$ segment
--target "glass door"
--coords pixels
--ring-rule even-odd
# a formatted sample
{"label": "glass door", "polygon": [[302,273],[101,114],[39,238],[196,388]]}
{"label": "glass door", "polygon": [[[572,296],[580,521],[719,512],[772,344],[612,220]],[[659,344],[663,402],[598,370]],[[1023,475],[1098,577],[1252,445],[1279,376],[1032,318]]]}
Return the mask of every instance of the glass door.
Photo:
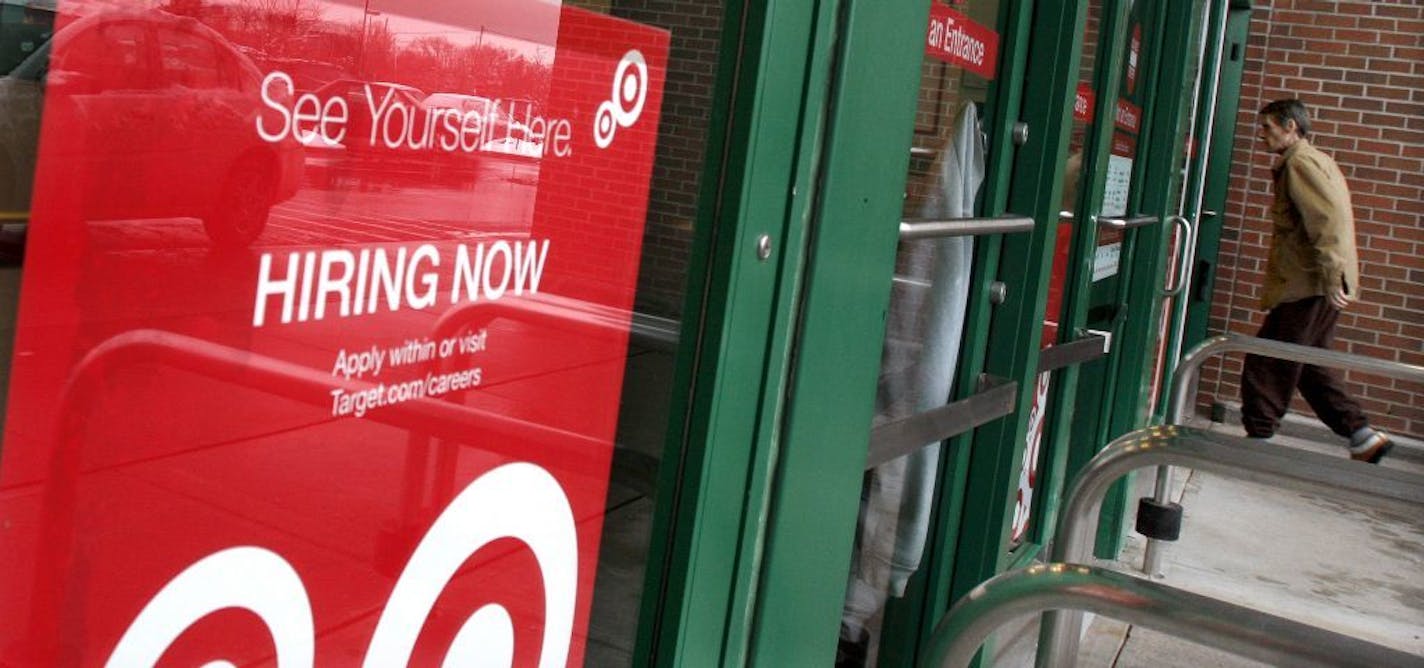
{"label": "glass door", "polygon": [[1116,106],[1099,91],[1115,89],[1126,62],[1135,69],[1142,35],[1136,33],[1137,44],[1129,46],[1123,18],[1132,3],[1092,0],[1086,4],[1067,155],[1062,176],[1061,206],[1053,242],[1053,263],[1043,321],[1043,339],[1014,508],[1010,540],[1013,549],[1042,543],[1050,536],[1056,498],[1063,488],[1067,444],[1059,424],[1068,424],[1073,416],[1077,385],[1084,369],[1092,369],[1108,350],[1111,332],[1090,330],[1084,323],[1089,285],[1115,273],[1123,233],[1102,234],[1095,222],[1105,206],[1121,219],[1128,190],[1125,179],[1132,163],[1131,146],[1124,140],[1113,146],[1103,126],[1111,126]]}
{"label": "glass door", "polygon": [[[911,592],[911,579],[923,590],[922,566],[929,545],[932,518],[945,497],[961,493],[952,480],[942,483],[942,442],[1011,413],[1016,387],[1012,382],[963,384],[960,366],[971,299],[985,300],[986,294],[971,289],[980,242],[1001,233],[1030,233],[1034,222],[1026,216],[994,215],[983,194],[991,166],[1003,171],[1009,162],[990,159],[988,138],[1005,120],[987,115],[992,89],[1000,85],[1000,19],[1007,14],[997,0],[931,4],[920,74],[906,187],[875,396],[875,405],[846,597],[842,611],[837,665],[895,665],[898,657],[913,656],[916,624],[904,618],[924,592]],[[966,361],[968,370],[982,370],[982,359]]]}
{"label": "glass door", "polygon": [[[1041,331],[1071,112],[1071,76],[1077,62],[1073,9],[1057,4],[909,1],[897,3],[846,2],[814,224],[797,324],[794,371],[787,392],[758,609],[759,660],[820,665],[825,648],[791,637],[792,628],[822,628],[826,602],[835,606],[827,627],[839,630],[841,665],[899,665],[913,663],[923,640],[956,595],[1006,566],[1012,507],[1007,501],[1018,480]],[[827,569],[837,563],[849,589],[844,600],[827,600]],[[830,553],[834,532],[843,530],[847,552]]]}
{"label": "glass door", "polygon": [[[1158,358],[1165,346],[1164,295],[1168,275],[1176,265],[1168,249],[1187,240],[1175,214],[1182,195],[1181,171],[1184,164],[1193,88],[1188,78],[1194,71],[1193,54],[1199,54],[1200,3],[1169,3],[1141,0],[1123,7],[1116,39],[1103,41],[1100,59],[1119,58],[1120,72],[1093,92],[1103,105],[1096,113],[1099,150],[1094,156],[1094,176],[1080,184],[1080,203],[1075,215],[1097,223],[1083,233],[1084,267],[1091,267],[1091,275],[1080,276],[1070,315],[1083,333],[1106,336],[1107,356],[1083,366],[1076,381],[1076,397],[1094,397],[1094,402],[1062,398],[1054,418],[1063,425],[1054,438],[1067,439],[1064,475],[1067,480],[1108,441],[1125,432],[1148,424],[1151,401],[1160,383]],[[1126,502],[1123,483],[1104,502],[1100,548],[1106,557],[1121,544],[1121,519]],[[1185,26],[1185,30],[1168,30],[1165,26]]]}

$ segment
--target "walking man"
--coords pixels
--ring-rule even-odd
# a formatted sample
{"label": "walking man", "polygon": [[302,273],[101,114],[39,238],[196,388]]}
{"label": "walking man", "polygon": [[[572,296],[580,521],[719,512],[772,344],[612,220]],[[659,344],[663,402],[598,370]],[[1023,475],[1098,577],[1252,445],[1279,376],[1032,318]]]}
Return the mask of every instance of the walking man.
{"label": "walking man", "polygon": [[[1271,102],[1259,111],[1260,138],[1276,157],[1273,167],[1274,201],[1269,210],[1273,229],[1262,295],[1262,308],[1268,311],[1258,337],[1328,349],[1339,313],[1359,297],[1359,273],[1350,192],[1335,161],[1308,143],[1310,121],[1304,104],[1295,98]],[[1357,402],[1347,395],[1341,379],[1328,369],[1285,360],[1248,355],[1241,375],[1243,424],[1250,438],[1271,438],[1289,406],[1293,391],[1297,387],[1322,422],[1338,435],[1348,438],[1350,455],[1354,460],[1378,463],[1393,446],[1387,435],[1371,428]]]}

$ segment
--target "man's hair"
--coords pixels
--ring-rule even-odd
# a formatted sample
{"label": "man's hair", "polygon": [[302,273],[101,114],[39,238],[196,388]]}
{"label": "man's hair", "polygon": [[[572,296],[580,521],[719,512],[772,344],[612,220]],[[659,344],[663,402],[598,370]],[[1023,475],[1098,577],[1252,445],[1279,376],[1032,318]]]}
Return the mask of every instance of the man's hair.
{"label": "man's hair", "polygon": [[1284,128],[1288,120],[1295,121],[1299,134],[1303,138],[1308,137],[1310,128],[1310,120],[1305,104],[1298,99],[1291,98],[1272,101],[1266,105],[1259,111],[1259,115],[1271,118],[1277,126]]}

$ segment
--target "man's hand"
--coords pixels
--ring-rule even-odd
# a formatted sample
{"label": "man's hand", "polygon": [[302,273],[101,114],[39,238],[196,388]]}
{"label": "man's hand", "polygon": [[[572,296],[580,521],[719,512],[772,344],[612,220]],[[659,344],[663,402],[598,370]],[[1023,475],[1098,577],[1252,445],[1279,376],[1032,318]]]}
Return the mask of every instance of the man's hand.
{"label": "man's hand", "polygon": [[1343,289],[1338,287],[1331,290],[1327,296],[1331,304],[1336,308],[1342,310],[1346,308],[1352,303],[1352,299],[1348,297]]}

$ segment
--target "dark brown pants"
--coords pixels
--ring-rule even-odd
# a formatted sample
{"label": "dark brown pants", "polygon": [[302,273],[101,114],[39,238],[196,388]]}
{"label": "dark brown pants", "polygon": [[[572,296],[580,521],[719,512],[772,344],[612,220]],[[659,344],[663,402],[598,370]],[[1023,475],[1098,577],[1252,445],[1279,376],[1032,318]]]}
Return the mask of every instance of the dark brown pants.
{"label": "dark brown pants", "polygon": [[[1348,437],[1369,423],[1358,404],[1346,394],[1344,384],[1336,374],[1326,368],[1248,354],[1245,359],[1241,377],[1242,421],[1248,436],[1268,437],[1274,434],[1282,417],[1288,409],[1293,391],[1297,388],[1323,423],[1339,436]],[[1323,296],[1311,298],[1279,304],[1268,313],[1258,334],[1262,338],[1329,349],[1339,312]]]}

